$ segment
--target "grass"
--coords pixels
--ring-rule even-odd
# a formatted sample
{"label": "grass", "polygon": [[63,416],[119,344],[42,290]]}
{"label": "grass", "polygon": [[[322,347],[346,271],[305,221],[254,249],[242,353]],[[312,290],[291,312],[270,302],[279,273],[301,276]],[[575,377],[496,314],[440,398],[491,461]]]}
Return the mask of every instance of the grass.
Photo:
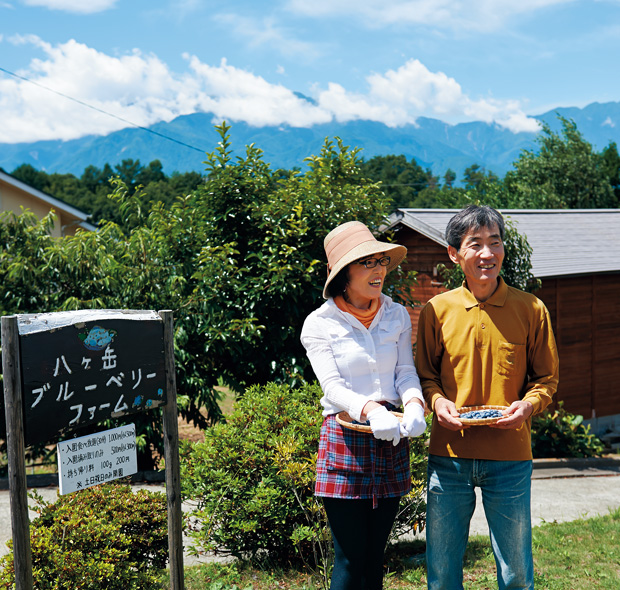
{"label": "grass", "polygon": [[[533,539],[536,585],[537,590],[618,590],[620,586],[620,508],[605,516],[562,523],[545,523],[533,529]],[[291,571],[271,571],[267,568],[259,568],[238,562],[225,564],[215,563],[184,568],[186,590],[318,590],[323,588],[319,580],[307,572]],[[421,540],[392,546],[386,556],[385,590],[426,590],[426,572],[422,557],[425,545]],[[475,536],[470,538],[464,565],[464,585],[467,590],[485,590],[497,588],[495,566],[488,536]]]}

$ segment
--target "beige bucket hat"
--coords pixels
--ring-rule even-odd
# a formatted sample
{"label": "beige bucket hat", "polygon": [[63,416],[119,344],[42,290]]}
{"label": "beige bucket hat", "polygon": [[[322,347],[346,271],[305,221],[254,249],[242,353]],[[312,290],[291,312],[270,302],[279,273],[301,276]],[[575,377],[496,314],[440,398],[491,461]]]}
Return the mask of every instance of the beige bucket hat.
{"label": "beige bucket hat", "polygon": [[351,221],[342,224],[331,231],[324,239],[324,245],[328,267],[328,276],[323,291],[323,297],[328,300],[327,288],[333,278],[350,263],[368,256],[384,252],[392,258],[387,268],[387,273],[398,266],[406,256],[407,250],[405,246],[378,241],[366,225],[358,221]]}

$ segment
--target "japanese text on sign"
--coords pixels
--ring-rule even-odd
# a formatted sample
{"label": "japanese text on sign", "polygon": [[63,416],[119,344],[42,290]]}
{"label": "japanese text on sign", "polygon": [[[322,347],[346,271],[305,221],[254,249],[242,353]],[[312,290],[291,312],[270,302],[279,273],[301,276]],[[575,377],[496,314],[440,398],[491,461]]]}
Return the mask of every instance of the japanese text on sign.
{"label": "japanese text on sign", "polygon": [[[61,312],[63,322],[62,326],[25,333],[20,338],[24,394],[25,436],[27,445],[49,441],[61,433],[68,433],[81,427],[128,414],[151,409],[166,404],[163,326],[159,316],[139,315],[140,321],[125,318],[122,314],[107,316],[101,312],[79,312],[78,321],[71,323],[70,312]],[[56,314],[42,314],[30,322],[37,321],[41,317]]]}
{"label": "japanese text on sign", "polygon": [[137,453],[136,448],[135,425],[132,424],[86,436],[57,443],[57,448],[59,479],[59,491],[61,495],[70,493],[133,474],[137,472]]}

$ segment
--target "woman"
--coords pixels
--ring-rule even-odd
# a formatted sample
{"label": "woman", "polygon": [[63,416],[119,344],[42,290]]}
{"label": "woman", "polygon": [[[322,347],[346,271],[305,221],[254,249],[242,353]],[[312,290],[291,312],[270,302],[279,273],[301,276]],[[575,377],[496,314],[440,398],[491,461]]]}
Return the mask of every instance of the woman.
{"label": "woman", "polygon": [[[385,545],[397,514],[400,498],[410,491],[409,443],[404,437],[421,435],[425,428],[423,396],[412,357],[410,317],[405,308],[381,292],[387,273],[397,267],[406,255],[406,247],[377,241],[364,223],[354,221],[339,225],[323,240],[328,263],[328,276],[323,293],[326,302],[307,317],[300,337],[324,393],[321,401],[324,419],[319,446],[315,495],[322,497],[334,540],[335,560],[330,590],[381,590]],[[356,421],[369,423],[373,434],[343,428],[336,420],[336,414],[344,410]],[[405,410],[402,424],[390,411],[403,405]]]}

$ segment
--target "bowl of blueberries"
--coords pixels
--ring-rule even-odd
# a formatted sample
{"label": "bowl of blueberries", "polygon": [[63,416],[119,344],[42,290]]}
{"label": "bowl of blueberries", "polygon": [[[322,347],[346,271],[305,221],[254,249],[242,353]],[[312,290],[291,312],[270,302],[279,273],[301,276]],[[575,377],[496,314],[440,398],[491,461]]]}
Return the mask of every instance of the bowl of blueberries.
{"label": "bowl of blueberries", "polygon": [[489,405],[480,405],[478,406],[470,406],[458,408],[457,411],[459,412],[461,421],[465,424],[472,425],[487,425],[496,423],[503,415],[502,411],[507,409],[507,406]]}

